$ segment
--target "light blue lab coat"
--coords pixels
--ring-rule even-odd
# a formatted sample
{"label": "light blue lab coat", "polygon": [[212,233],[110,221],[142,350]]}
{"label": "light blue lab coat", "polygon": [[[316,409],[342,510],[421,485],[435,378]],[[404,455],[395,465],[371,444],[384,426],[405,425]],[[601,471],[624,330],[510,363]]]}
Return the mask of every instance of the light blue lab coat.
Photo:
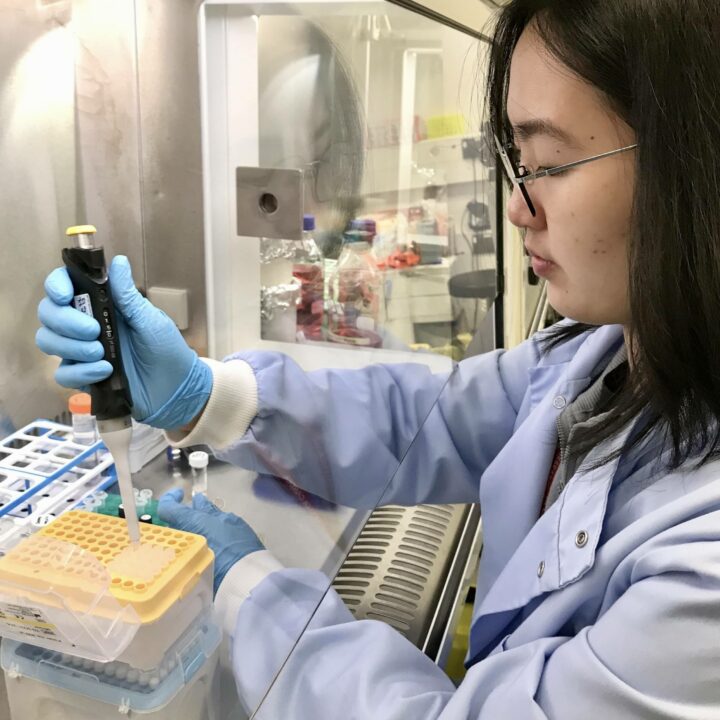
{"label": "light blue lab coat", "polygon": [[594,471],[583,472],[593,461],[623,444],[631,428],[593,451],[549,510],[540,517],[540,508],[557,439],[556,421],[560,411],[593,381],[623,342],[621,327],[606,326],[541,355],[536,338],[509,352],[496,352],[464,361],[448,379],[411,366],[372,367],[362,371],[325,371],[306,374],[280,354],[242,353],[257,373],[260,409],[247,434],[224,453],[231,462],[290,477],[311,491],[348,504],[371,504],[403,455],[406,463],[383,498],[384,503],[481,503],[485,537],[470,639],[467,676],[458,689],[429,659],[385,623],[355,620],[331,589],[306,631],[302,632],[329,581],[317,572],[287,569],[269,574],[239,607],[232,658],[238,686],[249,707],[255,706],[296,639],[303,635],[257,717],[264,718],[480,719],[484,720],[703,719],[720,719],[720,466],[716,462],[671,473],[664,471],[660,447],[652,441]]}

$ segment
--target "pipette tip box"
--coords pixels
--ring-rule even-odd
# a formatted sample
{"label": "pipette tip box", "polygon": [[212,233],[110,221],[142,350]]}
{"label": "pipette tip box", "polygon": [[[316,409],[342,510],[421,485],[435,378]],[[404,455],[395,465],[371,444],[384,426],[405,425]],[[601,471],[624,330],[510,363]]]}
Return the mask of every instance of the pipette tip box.
{"label": "pipette tip box", "polygon": [[0,662],[5,672],[9,701],[13,717],[32,719],[46,717],[48,703],[52,703],[53,717],[77,720],[99,720],[132,713],[149,714],[158,719],[195,718],[199,720],[212,717],[216,691],[212,687],[221,635],[217,626],[207,613],[198,618],[166,653],[158,665],[148,670],[140,670],[127,663],[119,662],[100,663],[14,640],[3,639]]}
{"label": "pipette tip box", "polygon": [[165,527],[141,524],[141,542],[139,546],[130,543],[125,522],[121,519],[90,512],[74,510],[66,513],[21,542],[0,559],[0,635],[21,641],[102,662],[121,660],[139,668],[151,668],[158,664],[169,646],[198,616],[212,606],[213,554],[203,537]]}

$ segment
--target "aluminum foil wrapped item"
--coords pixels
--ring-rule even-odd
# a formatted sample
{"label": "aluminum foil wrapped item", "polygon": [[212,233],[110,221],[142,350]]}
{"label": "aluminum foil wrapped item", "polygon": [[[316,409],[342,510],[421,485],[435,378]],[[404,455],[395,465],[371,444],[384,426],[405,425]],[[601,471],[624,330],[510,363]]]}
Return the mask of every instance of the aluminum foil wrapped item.
{"label": "aluminum foil wrapped item", "polygon": [[263,265],[281,259],[294,260],[295,256],[297,242],[283,239],[279,240],[275,239],[261,238],[260,243],[260,260]]}
{"label": "aluminum foil wrapped item", "polygon": [[265,287],[261,287],[261,317],[263,321],[271,321],[276,313],[281,313],[291,308],[295,309],[300,298],[301,284],[299,280],[293,278],[290,283]]}
{"label": "aluminum foil wrapped item", "polygon": [[261,331],[263,339],[284,342],[295,342],[297,333],[297,313],[296,308],[300,298],[301,290],[301,285],[299,281],[293,278],[290,283],[265,286],[261,288]]}

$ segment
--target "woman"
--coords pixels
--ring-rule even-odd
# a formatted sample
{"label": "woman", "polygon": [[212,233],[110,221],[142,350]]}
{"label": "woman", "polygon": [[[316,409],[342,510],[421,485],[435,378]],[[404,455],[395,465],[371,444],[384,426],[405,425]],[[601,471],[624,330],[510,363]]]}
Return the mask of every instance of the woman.
{"label": "woman", "polygon": [[[113,263],[114,296],[128,325],[125,341],[137,417],[175,432],[180,444],[205,440],[230,462],[298,478],[311,490],[360,505],[387,457],[403,457],[417,431],[412,471],[394,480],[385,502],[482,502],[485,541],[465,679],[458,689],[418,650],[382,623],[354,621],[337,597],[329,592],[264,704],[261,717],[340,718],[720,718],[720,467],[717,463],[720,407],[720,331],[715,321],[720,297],[720,130],[716,108],[720,79],[716,47],[720,10],[714,0],[513,0],[500,13],[489,71],[490,116],[514,186],[507,213],[522,230],[536,272],[546,278],[552,306],[571,319],[513,350],[466,360],[448,380],[414,367],[304,373],[280,354],[248,352],[220,364],[197,360],[166,318],[136,293],[125,260]],[[218,603],[234,643],[233,659],[238,687],[249,704],[255,704],[303,629],[327,581],[317,574],[280,568],[243,522],[198,500],[196,510],[180,506],[176,495],[163,499],[162,512],[175,525],[204,533],[218,552]],[[106,376],[94,323],[68,307],[72,293],[64,271],[54,271],[46,283],[38,345],[66,359],[57,374],[60,383],[75,388]],[[374,430],[354,433],[348,415]],[[439,400],[426,418],[427,397]]]}

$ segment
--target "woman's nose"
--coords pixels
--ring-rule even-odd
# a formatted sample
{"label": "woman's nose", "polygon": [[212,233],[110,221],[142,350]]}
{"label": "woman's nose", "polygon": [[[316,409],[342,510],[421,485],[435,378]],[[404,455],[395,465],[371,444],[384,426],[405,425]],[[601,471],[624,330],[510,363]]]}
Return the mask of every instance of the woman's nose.
{"label": "woman's nose", "polygon": [[507,204],[507,212],[509,221],[517,227],[534,227],[544,222],[541,218],[542,214],[542,210],[534,200],[533,203],[536,213],[534,217],[518,186],[514,184],[512,193]]}

